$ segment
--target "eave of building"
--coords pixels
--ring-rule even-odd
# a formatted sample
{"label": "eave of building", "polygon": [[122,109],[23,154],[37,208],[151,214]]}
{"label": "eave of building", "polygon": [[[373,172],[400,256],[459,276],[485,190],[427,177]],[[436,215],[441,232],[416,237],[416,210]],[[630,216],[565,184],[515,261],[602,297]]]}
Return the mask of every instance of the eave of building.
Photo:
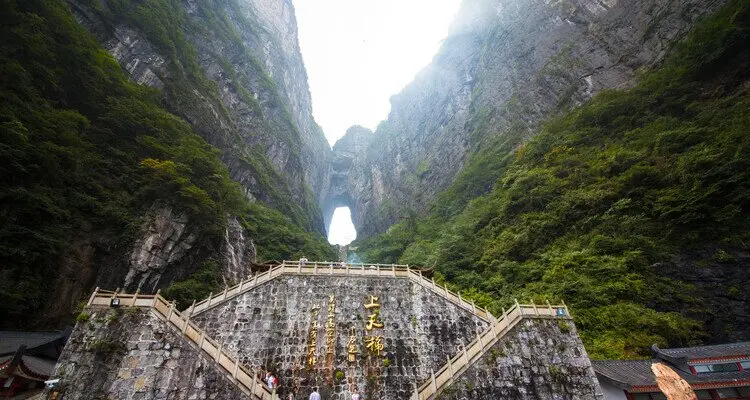
{"label": "eave of building", "polygon": [[[720,388],[737,387],[750,386],[750,379],[746,379],[744,380],[723,381],[695,383],[689,384],[693,390],[718,389]],[[633,386],[626,390],[631,393],[636,393],[659,392],[660,390],[657,385],[650,385],[646,386]]]}
{"label": "eave of building", "polygon": [[746,361],[750,360],[750,355],[734,355],[732,356],[715,357],[705,358],[698,358],[690,359],[688,362],[689,365],[709,363],[716,362],[737,362]]}

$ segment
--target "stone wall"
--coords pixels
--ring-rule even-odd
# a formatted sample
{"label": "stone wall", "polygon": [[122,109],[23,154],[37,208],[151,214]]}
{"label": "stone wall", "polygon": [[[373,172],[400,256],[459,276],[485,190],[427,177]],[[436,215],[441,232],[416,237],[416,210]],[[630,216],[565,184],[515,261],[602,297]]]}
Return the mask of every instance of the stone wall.
{"label": "stone wall", "polygon": [[[298,385],[301,395],[308,396],[313,385],[319,385],[324,399],[349,399],[350,384],[357,386],[367,399],[408,399],[415,384],[419,385],[429,377],[431,368],[437,370],[459,351],[459,346],[474,339],[477,331],[486,329],[486,322],[429,290],[407,279],[382,277],[353,277],[288,275],[277,278],[225,303],[194,317],[195,321],[232,354],[236,354],[245,365],[256,367],[263,366],[274,371],[281,382],[281,394]],[[378,296],[380,305],[380,318],[384,324],[383,329],[374,329],[368,334],[382,336],[384,347],[381,357],[369,355],[362,342],[369,313],[363,305],[369,301],[369,295]],[[322,360],[313,368],[305,368],[311,321],[311,308],[316,304],[320,306],[317,335],[317,353]],[[335,295],[335,355],[332,365],[323,361],[326,351],[326,323],[328,315],[328,301],[331,294]],[[347,361],[347,345],[352,329],[355,334],[359,353],[355,364]],[[336,370],[346,377],[339,383],[336,378]]]}
{"label": "stone wall", "polygon": [[119,400],[186,399],[238,400],[248,398],[224,375],[213,361],[194,347],[181,335],[150,311],[136,308],[124,309],[97,308],[85,310],[88,320],[78,323],[65,348],[58,363],[54,376],[61,379],[60,387],[66,400],[115,399]]}
{"label": "stone wall", "polygon": [[602,392],[589,359],[572,321],[545,318],[523,320],[507,334],[495,343],[492,348],[462,374],[447,388],[440,394],[439,399],[471,400],[584,400],[603,399]]}

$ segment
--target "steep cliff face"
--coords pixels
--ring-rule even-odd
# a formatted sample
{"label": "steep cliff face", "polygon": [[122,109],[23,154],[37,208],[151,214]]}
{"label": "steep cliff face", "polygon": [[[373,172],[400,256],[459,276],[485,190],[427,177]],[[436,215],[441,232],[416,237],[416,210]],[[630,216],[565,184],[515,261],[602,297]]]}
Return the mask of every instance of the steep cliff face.
{"label": "steep cliff face", "polygon": [[[152,1],[142,5],[108,1],[69,0],[77,19],[93,33],[136,82],[164,90],[165,100],[172,111],[186,119],[201,136],[219,149],[233,179],[244,186],[248,198],[260,200],[285,213],[306,229],[324,232],[318,204],[324,197],[324,187],[327,183],[330,149],[318,125],[313,120],[307,78],[298,45],[296,21],[291,1],[246,1],[226,0]],[[174,19],[177,23],[169,24],[166,19]]]}
{"label": "steep cliff face", "polygon": [[[329,179],[330,149],[320,129],[313,119],[306,73],[298,46],[296,21],[291,1],[254,0],[250,1],[219,0],[153,1],[140,6],[105,0],[99,1],[69,0],[74,15],[103,45],[135,82],[161,90],[170,109],[187,120],[206,141],[218,148],[233,180],[241,184],[246,196],[253,201],[261,201],[281,211],[305,229],[323,233],[324,228],[318,204],[322,201]],[[146,215],[129,255],[106,279],[97,278],[97,283],[107,286],[121,286],[127,290],[154,291],[178,279],[186,278],[200,260],[211,258],[219,261],[225,282],[233,282],[249,275],[249,261],[256,261],[257,252],[252,238],[233,215],[228,217],[223,240],[208,239],[199,222],[175,207],[155,205]],[[181,24],[169,25],[163,18],[175,18]]]}
{"label": "steep cliff face", "polygon": [[[373,200],[371,196],[379,196],[383,192],[382,183],[375,182],[374,186],[379,188],[381,192],[364,192],[364,187],[374,187],[370,176],[363,175],[355,176],[358,171],[352,168],[357,159],[368,147],[374,132],[359,126],[355,126],[348,129],[346,135],[336,142],[333,148],[333,157],[330,165],[329,180],[326,196],[322,204],[322,209],[326,227],[329,227],[334,210],[338,207],[350,207],[352,219],[358,227],[365,223],[360,220],[361,210],[368,207]],[[363,197],[355,205],[351,193],[361,193]]]}
{"label": "steep cliff face", "polygon": [[0,233],[0,326],[16,328],[50,328],[69,323],[74,307],[96,286],[146,292],[164,289],[185,303],[250,274],[250,261],[301,257],[329,259],[335,256],[323,236],[323,220],[319,209],[328,181],[330,148],[312,117],[307,81],[297,42],[292,2],[216,0],[154,0],[134,2],[119,0],[31,0],[6,4],[0,16],[0,28],[5,44],[0,50],[0,69],[5,77],[0,84],[0,154],[5,162],[1,176]]}
{"label": "steep cliff face", "polygon": [[[467,0],[463,5],[441,49],[432,62],[400,93],[391,99],[392,109],[388,119],[379,126],[370,145],[355,155],[349,171],[350,192],[345,195],[358,214],[354,222],[360,238],[382,232],[408,211],[424,211],[437,194],[451,184],[473,154],[488,146],[503,147],[507,153],[534,132],[540,121],[587,100],[603,89],[629,87],[639,71],[659,64],[673,42],[684,35],[698,18],[722,4],[721,0],[672,0],[608,1],[580,0],[549,1],[513,0]],[[473,196],[489,191],[497,176],[492,174],[485,182],[475,182]]]}

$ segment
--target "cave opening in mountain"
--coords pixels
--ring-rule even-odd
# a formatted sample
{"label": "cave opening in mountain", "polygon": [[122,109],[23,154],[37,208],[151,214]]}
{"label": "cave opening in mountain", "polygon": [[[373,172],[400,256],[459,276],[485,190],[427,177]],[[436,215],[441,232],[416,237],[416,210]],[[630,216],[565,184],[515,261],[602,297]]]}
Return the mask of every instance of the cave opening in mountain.
{"label": "cave opening in mountain", "polygon": [[330,244],[347,245],[356,239],[356,230],[351,217],[351,212],[349,207],[337,207],[334,211],[328,229],[328,240]]}

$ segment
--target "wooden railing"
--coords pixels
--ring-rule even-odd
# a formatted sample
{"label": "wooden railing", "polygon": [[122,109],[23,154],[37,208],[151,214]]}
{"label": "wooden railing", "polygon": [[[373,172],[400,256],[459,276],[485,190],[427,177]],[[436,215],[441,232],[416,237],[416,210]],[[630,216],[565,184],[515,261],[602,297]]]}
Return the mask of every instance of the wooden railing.
{"label": "wooden railing", "polygon": [[493,320],[485,331],[479,333],[472,342],[462,348],[460,352],[452,358],[448,357],[445,365],[436,372],[431,370],[429,379],[419,387],[415,387],[411,400],[425,400],[432,399],[453,382],[453,380],[471,366],[499,340],[524,318],[549,317],[569,318],[568,310],[566,305],[553,306],[548,303],[544,305],[520,305],[517,300],[515,305],[508,311],[503,310],[503,316],[499,319]]}
{"label": "wooden railing", "polygon": [[339,276],[366,276],[385,277],[408,278],[464,309],[471,312],[486,322],[491,322],[494,318],[490,312],[461,297],[460,293],[453,292],[446,287],[438,284],[432,279],[428,279],[423,276],[421,270],[411,268],[407,265],[387,264],[348,264],[342,265],[333,263],[286,261],[264,272],[258,273],[234,286],[226,287],[222,293],[212,294],[207,298],[194,304],[186,311],[191,315],[196,315],[248,291],[281,275],[291,274]]}
{"label": "wooden railing", "polygon": [[178,330],[199,348],[215,361],[231,378],[234,383],[247,395],[254,396],[253,398],[263,400],[278,400],[279,398],[274,391],[270,391],[257,377],[252,369],[248,369],[224,350],[222,344],[217,342],[208,336],[189,319],[189,314],[181,313],[176,309],[174,304],[168,301],[158,294],[154,295],[126,294],[115,292],[104,291],[97,288],[89,299],[88,306],[111,306],[113,300],[119,301],[118,307],[138,307],[147,308],[155,312],[159,316],[165,319],[172,328]]}

